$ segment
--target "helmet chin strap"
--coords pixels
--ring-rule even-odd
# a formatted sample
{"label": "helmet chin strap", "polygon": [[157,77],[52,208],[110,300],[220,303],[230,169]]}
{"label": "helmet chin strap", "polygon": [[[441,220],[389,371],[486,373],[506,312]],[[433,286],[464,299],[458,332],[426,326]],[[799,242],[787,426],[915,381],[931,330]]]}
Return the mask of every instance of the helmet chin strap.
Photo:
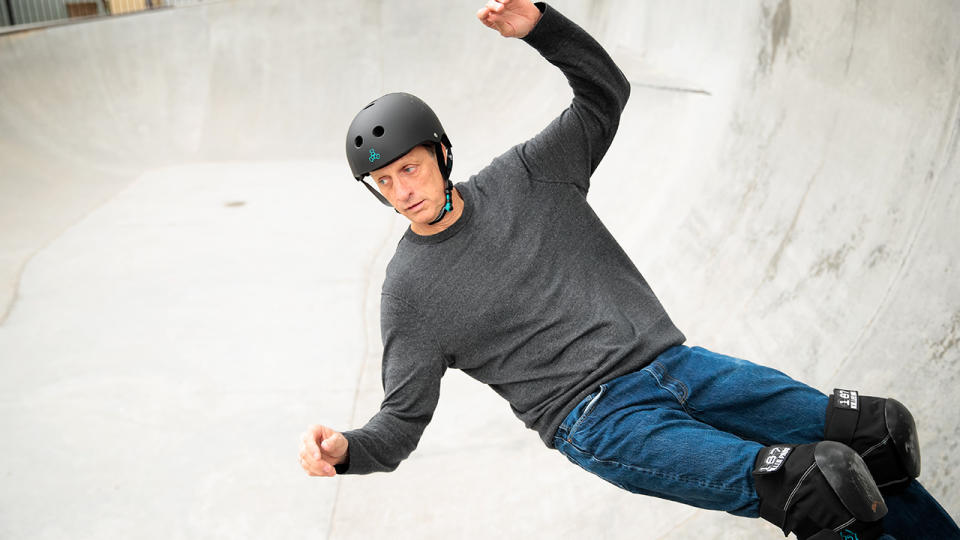
{"label": "helmet chin strap", "polygon": [[446,179],[445,184],[445,192],[446,202],[440,211],[437,217],[432,221],[427,224],[431,225],[435,224],[442,220],[446,213],[453,210],[451,192],[452,186],[452,182]]}
{"label": "helmet chin strap", "polygon": [[[437,223],[442,220],[446,213],[453,210],[451,191],[452,193],[453,183],[449,180],[449,176],[452,169],[452,160],[453,158],[451,149],[447,149],[445,161],[441,168],[441,172],[443,177],[445,189],[445,197],[446,201],[436,218],[427,225],[432,225]],[[439,156],[443,155],[443,149],[440,143],[435,143],[435,151],[439,161]]]}

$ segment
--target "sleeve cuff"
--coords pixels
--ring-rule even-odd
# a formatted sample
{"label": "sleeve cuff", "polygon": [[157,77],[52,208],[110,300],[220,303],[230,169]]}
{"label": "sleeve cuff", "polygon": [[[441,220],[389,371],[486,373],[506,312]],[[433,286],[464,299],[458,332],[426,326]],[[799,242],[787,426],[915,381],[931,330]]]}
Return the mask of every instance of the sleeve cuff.
{"label": "sleeve cuff", "polygon": [[544,2],[537,2],[535,4],[542,14],[540,19],[531,31],[521,39],[533,47],[538,49],[550,43],[555,41],[552,36],[563,28],[565,18],[553,8]]}

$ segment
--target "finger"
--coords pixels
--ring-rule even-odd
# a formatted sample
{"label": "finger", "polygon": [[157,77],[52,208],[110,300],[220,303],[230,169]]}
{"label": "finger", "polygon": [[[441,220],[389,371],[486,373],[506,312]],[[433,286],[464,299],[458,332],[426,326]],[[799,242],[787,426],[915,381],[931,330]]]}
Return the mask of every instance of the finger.
{"label": "finger", "polygon": [[320,448],[326,453],[335,455],[339,454],[345,440],[342,434],[336,433],[322,441]]}
{"label": "finger", "polygon": [[313,460],[308,456],[301,455],[298,459],[301,468],[311,476],[324,476],[328,477],[337,475],[333,466],[326,462],[321,460]]}
{"label": "finger", "polygon": [[312,467],[321,467],[324,462],[323,457],[318,457],[317,452],[309,450],[304,447],[303,449],[302,447],[298,456],[301,462],[306,465]]}
{"label": "finger", "polygon": [[302,468],[312,476],[332,476],[336,474],[332,464],[320,458],[319,451],[311,451],[305,448],[301,448],[301,452],[298,456],[298,461]]}
{"label": "finger", "polygon": [[310,444],[311,437],[309,433],[303,432],[300,438],[301,443],[300,445],[299,454],[305,458],[307,454],[308,445]]}
{"label": "finger", "polygon": [[317,463],[322,460],[316,458],[304,448],[299,452],[298,456],[301,462],[309,465]]}
{"label": "finger", "polygon": [[501,27],[502,17],[491,12],[486,8],[482,8],[486,13],[480,20],[484,25],[490,28],[499,32]]}
{"label": "finger", "polygon": [[318,436],[321,436],[320,431],[321,430],[320,426],[312,426],[308,429],[308,433],[305,434],[304,441],[307,451],[313,455],[314,459],[320,459],[321,456],[320,449],[317,443]]}
{"label": "finger", "polygon": [[489,0],[486,5],[487,9],[494,13],[499,13],[503,11],[504,5],[500,2],[496,0]]}
{"label": "finger", "polygon": [[336,475],[335,469],[328,463],[321,461],[313,464],[307,463],[306,469],[311,476],[331,477]]}
{"label": "finger", "polygon": [[503,20],[501,16],[493,11],[488,7],[483,7],[477,13],[478,19],[485,25],[493,29],[498,29],[499,20]]}
{"label": "finger", "polygon": [[[306,432],[301,434],[301,444],[300,451],[301,455],[306,456],[310,448],[311,444],[315,445],[314,440],[310,434]],[[319,455],[315,456],[318,460]]]}

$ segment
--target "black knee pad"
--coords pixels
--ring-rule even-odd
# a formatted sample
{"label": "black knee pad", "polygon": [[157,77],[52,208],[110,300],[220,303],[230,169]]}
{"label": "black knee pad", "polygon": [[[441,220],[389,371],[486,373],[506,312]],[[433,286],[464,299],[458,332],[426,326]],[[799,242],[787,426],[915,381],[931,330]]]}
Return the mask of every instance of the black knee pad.
{"label": "black knee pad", "polygon": [[785,535],[792,532],[801,540],[810,539],[822,535],[827,538],[844,538],[845,533],[861,540],[877,539],[883,534],[880,519],[888,512],[885,503],[863,460],[855,451],[840,443],[825,441],[803,445],[778,445],[766,447],[759,452],[754,465],[753,475],[756,489],[760,499],[760,516],[781,528]]}
{"label": "black knee pad", "polygon": [[909,410],[897,400],[862,396],[855,391],[835,389],[826,412],[825,439],[844,443],[860,453],[879,487],[890,487],[905,486],[910,480],[920,475],[920,451],[915,422]]}

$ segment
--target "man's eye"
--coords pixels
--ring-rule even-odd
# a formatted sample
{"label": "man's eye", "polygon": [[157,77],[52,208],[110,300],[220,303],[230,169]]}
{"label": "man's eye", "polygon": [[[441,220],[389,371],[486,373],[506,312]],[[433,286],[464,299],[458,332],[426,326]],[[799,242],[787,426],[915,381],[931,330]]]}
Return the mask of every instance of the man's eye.
{"label": "man's eye", "polygon": [[409,166],[405,168],[404,167],[403,172],[410,174],[414,172],[415,168],[415,166]]}
{"label": "man's eye", "polygon": [[388,181],[386,177],[384,177],[377,180],[377,183],[381,185],[386,185],[387,181]]}

